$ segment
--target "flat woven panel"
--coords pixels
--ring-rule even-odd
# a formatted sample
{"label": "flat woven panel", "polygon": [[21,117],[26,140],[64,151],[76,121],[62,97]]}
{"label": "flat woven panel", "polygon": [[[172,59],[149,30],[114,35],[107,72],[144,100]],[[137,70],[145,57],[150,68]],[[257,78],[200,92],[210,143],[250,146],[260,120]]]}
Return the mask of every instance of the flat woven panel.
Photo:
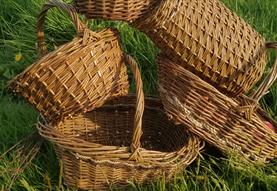
{"label": "flat woven panel", "polygon": [[[231,98],[221,93],[215,88],[179,65],[168,59],[164,55],[158,57],[160,86],[159,88],[161,99],[168,116],[177,123],[186,124],[189,130],[211,144],[215,146],[225,153],[233,151],[254,162],[259,161],[264,162],[277,157],[277,134],[267,127],[266,123],[271,123],[277,131],[277,123],[268,116],[257,104],[256,98],[243,96],[236,98]],[[277,62],[272,70],[275,77],[271,83],[276,79]]]}
{"label": "flat woven panel", "polygon": [[42,30],[45,14],[50,7],[58,7],[70,14],[78,31],[78,35],[71,41],[42,57],[35,63],[30,66],[23,72],[14,78],[10,83],[10,87],[13,91],[22,96],[38,110],[48,121],[55,122],[67,116],[85,112],[100,106],[108,99],[112,97],[127,94],[129,86],[127,73],[127,69],[124,63],[124,57],[120,45],[118,32],[113,29],[106,29],[96,32],[91,31],[84,26],[78,19],[75,9],[69,5],[56,0],[52,0],[45,4],[39,17],[38,26],[38,36],[41,55],[45,53],[46,49],[44,41],[44,34]]}
{"label": "flat woven panel", "polygon": [[81,116],[75,116],[66,120],[58,126],[54,127],[45,126],[41,124],[38,125],[39,132],[44,137],[54,143],[58,158],[62,160],[64,172],[63,176],[66,184],[71,187],[77,187],[80,189],[86,189],[105,190],[113,186],[116,188],[121,188],[128,185],[128,181],[134,181],[138,183],[144,183],[153,181],[163,177],[168,181],[176,174],[181,171],[193,161],[197,157],[202,145],[200,140],[186,131],[184,126],[180,125],[177,126],[168,120],[163,110],[162,104],[158,99],[149,97],[145,101],[145,108],[142,123],[142,129],[143,133],[140,142],[141,146],[138,151],[141,160],[136,162],[129,159],[132,154],[130,147],[132,140],[135,113],[136,111],[135,96],[131,95],[113,100],[100,108]]}
{"label": "flat woven panel", "polygon": [[132,21],[138,18],[142,15],[146,13],[150,8],[157,0],[74,0],[74,5],[79,13],[83,14],[89,19],[94,18],[98,18],[115,20]]}
{"label": "flat woven panel", "polygon": [[174,61],[180,65],[196,74],[222,91],[231,95],[238,95],[248,91],[262,75],[264,69],[266,64],[265,43],[264,39],[249,25],[218,0],[162,0],[160,4],[153,10],[134,22],[133,26],[146,33],[165,54]]}

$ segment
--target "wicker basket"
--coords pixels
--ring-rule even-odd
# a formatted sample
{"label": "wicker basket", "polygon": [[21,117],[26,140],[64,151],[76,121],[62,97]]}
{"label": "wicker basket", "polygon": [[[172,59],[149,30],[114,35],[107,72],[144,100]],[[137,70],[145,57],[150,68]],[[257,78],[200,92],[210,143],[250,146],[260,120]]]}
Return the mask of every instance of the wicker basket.
{"label": "wicker basket", "polygon": [[277,76],[277,60],[269,76],[251,97],[242,96],[235,99],[222,94],[218,90],[187,70],[167,59],[163,54],[158,57],[160,86],[159,88],[161,99],[168,116],[177,123],[186,123],[189,130],[211,144],[215,146],[224,152],[235,152],[242,155],[251,161],[258,161],[265,162],[277,156],[277,134],[267,127],[266,123],[270,122],[276,129],[277,123],[270,118],[258,105],[258,101],[261,97],[271,85]]}
{"label": "wicker basket", "polygon": [[95,18],[109,19],[113,20],[132,21],[138,18],[147,12],[157,0],[74,0],[74,5],[79,13],[84,14],[88,19]]}
{"label": "wicker basket", "polygon": [[103,106],[86,114],[68,118],[62,123],[55,127],[38,122],[37,128],[42,136],[54,143],[58,157],[62,160],[65,184],[71,187],[76,187],[82,189],[86,189],[105,190],[112,185],[117,188],[126,186],[130,180],[139,183],[160,179],[163,175],[167,181],[180,170],[184,169],[188,165],[197,157],[203,144],[197,137],[193,136],[184,130],[183,126],[176,126],[171,122],[169,122],[160,101],[155,98],[147,97],[144,105],[144,96],[142,90],[142,84],[138,70],[133,60],[128,56],[128,60],[135,75],[136,83],[137,96],[131,95],[124,96],[110,101]]}
{"label": "wicker basket", "polygon": [[[106,29],[96,32],[90,31],[78,18],[76,11],[72,6],[57,0],[50,0],[44,6],[38,18],[38,23],[37,30],[39,50],[43,57],[35,63],[27,68],[24,72],[15,77],[10,83],[10,87],[17,93],[25,98],[40,111],[47,120],[53,122],[57,121],[67,116],[87,111],[100,106],[108,99],[114,96],[127,95],[129,86],[127,72],[124,62],[123,55],[120,45],[118,32],[111,29]],[[47,51],[44,41],[44,37],[43,26],[47,11],[52,7],[57,7],[69,14],[73,21],[78,34],[74,39],[50,53],[45,55]]]}
{"label": "wicker basket", "polygon": [[266,64],[265,43],[264,39],[249,25],[243,20],[233,13],[218,0],[163,0],[155,10],[150,12],[133,23],[134,26],[147,34],[157,45],[161,50],[166,50],[165,54],[173,61],[184,67],[216,87],[221,91],[231,96],[240,95],[250,89],[261,77]]}

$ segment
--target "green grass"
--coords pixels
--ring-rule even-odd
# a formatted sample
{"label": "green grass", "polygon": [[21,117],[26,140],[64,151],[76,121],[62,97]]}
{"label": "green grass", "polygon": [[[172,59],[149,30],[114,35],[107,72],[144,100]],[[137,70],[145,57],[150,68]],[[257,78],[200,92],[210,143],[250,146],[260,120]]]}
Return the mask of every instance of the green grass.
{"label": "green grass", "polygon": [[[38,113],[31,107],[22,100],[9,94],[5,87],[6,83],[15,75],[34,62],[37,58],[35,29],[36,21],[36,16],[44,0],[0,0],[0,153],[2,153],[19,140],[35,130],[34,125],[37,120]],[[277,187],[277,159],[264,166],[246,164],[238,160],[235,156],[225,158],[213,148],[206,148],[206,152],[199,158],[181,174],[176,177],[172,182],[166,184],[163,180],[147,185],[141,186],[130,184],[129,190],[185,190],[202,190],[206,191],[211,190],[241,191],[260,190],[262,191],[267,190],[275,191]],[[144,89],[147,94],[156,94],[157,77],[155,59],[158,50],[150,40],[143,34],[129,27],[126,23],[112,22],[106,22],[99,20],[93,20],[88,23],[92,29],[102,28],[109,26],[116,27],[121,33],[122,42],[125,52],[133,56],[138,62],[140,66],[144,83]],[[59,169],[59,163],[56,159],[52,148],[50,144],[44,144],[40,153],[13,185],[12,190],[70,190],[62,185],[61,181],[62,175]],[[277,40],[277,0],[224,0],[225,4],[248,22],[268,40]],[[73,38],[75,31],[71,22],[66,16],[56,11],[51,11],[46,22],[45,32],[47,36],[47,43],[50,48],[63,43]],[[8,185],[11,179],[9,171],[18,166],[18,161],[11,162],[15,153],[11,153],[0,159],[0,191],[4,190],[4,187]],[[276,120],[277,108],[277,87],[276,84],[271,89],[270,93],[262,100],[262,104],[272,115]],[[23,54],[23,59],[17,63],[14,56],[19,53]],[[271,59],[271,64],[274,57],[273,53]]]}

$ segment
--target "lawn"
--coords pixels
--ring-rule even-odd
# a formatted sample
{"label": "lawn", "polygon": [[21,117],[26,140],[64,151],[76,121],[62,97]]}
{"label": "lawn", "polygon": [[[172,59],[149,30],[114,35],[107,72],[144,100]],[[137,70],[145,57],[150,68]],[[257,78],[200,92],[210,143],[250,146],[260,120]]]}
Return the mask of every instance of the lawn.
{"label": "lawn", "polygon": [[[38,113],[22,99],[10,94],[6,87],[6,82],[37,59],[35,30],[36,22],[36,17],[44,0],[0,0],[0,155],[12,145],[35,130],[34,125],[37,120]],[[166,183],[162,180],[145,186],[130,184],[129,190],[180,190],[184,191],[201,190],[248,191],[252,190],[259,191],[277,191],[277,159],[265,165],[251,165],[240,160],[234,156],[224,156],[212,147],[206,147],[201,156],[181,174],[175,177],[172,182]],[[125,52],[133,56],[139,63],[144,83],[145,94],[157,94],[157,79],[155,57],[159,50],[154,45],[145,35],[129,27],[126,23],[118,22],[106,22],[99,20],[88,21],[88,25],[93,29],[101,28],[109,26],[116,27],[121,33],[122,42]],[[59,163],[56,159],[51,144],[45,143],[34,160],[12,185],[12,190],[70,190],[62,185],[62,176],[60,172]],[[247,21],[268,40],[277,41],[277,0],[224,0],[227,6]],[[49,47],[53,47],[68,41],[74,36],[75,31],[71,22],[66,16],[56,11],[51,11],[46,22],[45,31]],[[0,159],[0,190],[3,191],[12,181],[11,172],[19,166],[18,161],[14,159],[16,153],[12,152]],[[271,114],[273,118],[277,119],[277,83],[260,103]],[[271,53],[271,61],[268,67],[272,64],[275,55]],[[134,89],[132,84],[131,89]]]}

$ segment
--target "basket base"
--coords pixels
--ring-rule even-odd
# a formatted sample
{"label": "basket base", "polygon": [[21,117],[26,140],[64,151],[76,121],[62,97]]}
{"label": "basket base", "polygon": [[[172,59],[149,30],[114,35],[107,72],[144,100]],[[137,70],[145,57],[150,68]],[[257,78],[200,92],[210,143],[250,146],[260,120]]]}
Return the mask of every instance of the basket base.
{"label": "basket base", "polygon": [[[74,154],[64,150],[64,152],[55,146],[55,149],[59,159],[62,161],[63,175],[64,179],[64,183],[67,187],[71,188],[75,188],[83,190],[107,190],[112,188],[115,189],[127,189],[132,183],[139,184],[144,184],[146,185],[153,181],[163,180],[167,182],[171,180],[176,175],[180,173],[184,169],[179,167],[173,168],[169,167],[162,169],[158,166],[156,170],[152,168],[146,169],[143,167],[135,167],[131,165],[129,167],[125,165],[119,165],[118,163],[110,161],[96,161],[89,159],[82,158],[82,156],[77,157]],[[136,179],[132,179],[129,177],[136,177]],[[142,172],[145,175],[141,176]],[[76,160],[72,160],[73,157]]]}

